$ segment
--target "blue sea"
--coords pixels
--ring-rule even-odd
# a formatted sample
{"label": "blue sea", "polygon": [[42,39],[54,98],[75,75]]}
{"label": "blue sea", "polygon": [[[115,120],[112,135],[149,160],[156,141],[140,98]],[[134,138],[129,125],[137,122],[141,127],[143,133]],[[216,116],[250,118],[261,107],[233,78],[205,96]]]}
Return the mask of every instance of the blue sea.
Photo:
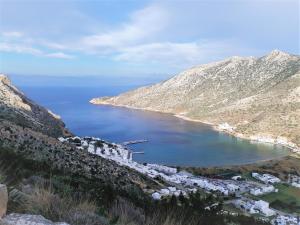
{"label": "blue sea", "polygon": [[12,76],[13,83],[33,100],[61,116],[67,127],[75,134],[81,136],[90,136],[99,137],[106,140],[117,143],[140,139],[147,139],[148,142],[130,146],[136,151],[143,151],[145,154],[134,154],[134,160],[142,163],[147,162],[169,165],[192,166],[214,166],[244,164],[263,160],[276,158],[284,156],[288,154],[288,150],[282,147],[268,144],[250,143],[249,141],[240,139],[214,130],[209,126],[204,124],[186,121],[167,114],[152,112],[148,112],[130,109],[108,106],[93,105],[89,103],[90,99],[95,97],[116,95],[125,91],[144,85],[150,84],[159,80],[151,79],[117,79],[86,77],[79,78],[69,77],[60,77],[16,76]]}

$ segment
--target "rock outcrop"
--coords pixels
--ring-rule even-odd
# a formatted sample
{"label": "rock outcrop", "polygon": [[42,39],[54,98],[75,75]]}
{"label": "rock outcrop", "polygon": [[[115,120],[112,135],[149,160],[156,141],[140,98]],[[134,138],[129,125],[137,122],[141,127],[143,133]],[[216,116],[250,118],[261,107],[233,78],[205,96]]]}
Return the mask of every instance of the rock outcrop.
{"label": "rock outcrop", "polygon": [[247,138],[253,135],[274,138],[282,137],[300,146],[300,57],[276,50],[269,54],[260,58],[248,57],[234,57],[218,62],[197,66],[187,70],[168,80],[157,84],[141,88],[113,97],[94,98],[90,102],[94,104],[107,104],[161,112],[172,113],[187,119],[196,120],[216,125],[226,123],[235,128],[234,133]]}
{"label": "rock outcrop", "polygon": [[0,184],[0,219],[4,216],[5,216],[7,209],[8,197],[8,193],[6,185],[2,184]]}
{"label": "rock outcrop", "polygon": [[70,135],[63,122],[59,118],[59,117],[43,107],[38,105],[31,100],[26,97],[23,93],[13,86],[7,76],[0,74],[0,119],[8,120],[23,127],[29,127],[34,130],[38,131],[53,137],[66,136]]}
{"label": "rock outcrop", "polygon": [[55,223],[51,221],[44,218],[43,216],[39,215],[22,214],[12,213],[13,214],[8,215],[2,220],[0,220],[0,225],[70,225],[68,224],[63,222],[59,222]]}

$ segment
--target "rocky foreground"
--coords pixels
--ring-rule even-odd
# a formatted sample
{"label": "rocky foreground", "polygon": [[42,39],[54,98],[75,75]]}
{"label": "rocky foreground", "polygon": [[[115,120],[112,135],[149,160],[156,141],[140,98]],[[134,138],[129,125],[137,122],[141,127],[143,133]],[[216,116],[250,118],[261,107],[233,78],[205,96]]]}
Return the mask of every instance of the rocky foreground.
{"label": "rocky foreground", "polygon": [[182,72],[170,79],[154,85],[144,87],[113,97],[104,97],[91,99],[92,104],[106,104],[174,114],[184,119],[199,121],[214,125],[219,129],[243,138],[286,145],[297,150],[300,146],[300,57],[276,50],[261,58],[247,57],[234,57],[218,62],[197,66]]}

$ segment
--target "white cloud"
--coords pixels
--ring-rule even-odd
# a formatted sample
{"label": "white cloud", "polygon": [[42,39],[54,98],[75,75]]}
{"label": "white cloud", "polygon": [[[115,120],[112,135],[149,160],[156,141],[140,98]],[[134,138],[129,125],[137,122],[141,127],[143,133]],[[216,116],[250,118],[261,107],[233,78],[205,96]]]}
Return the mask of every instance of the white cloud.
{"label": "white cloud", "polygon": [[11,43],[0,43],[0,51],[3,52],[9,52],[22,53],[36,55],[41,55],[43,54],[42,51],[36,48],[30,47],[31,46],[26,46],[21,44]]}
{"label": "white cloud", "polygon": [[141,10],[134,12],[130,17],[129,22],[123,24],[119,27],[110,31],[103,33],[92,35],[86,36],[81,39],[80,43],[86,50],[93,49],[93,51],[101,50],[105,49],[108,50],[112,50],[120,48],[128,45],[132,45],[146,40],[154,35],[158,32],[162,30],[166,25],[168,20],[168,15],[167,11],[160,7],[152,5]]}
{"label": "white cloud", "polygon": [[163,43],[152,43],[141,45],[125,48],[122,49],[120,53],[115,58],[116,60],[127,61],[142,62],[140,61],[157,62],[168,61],[171,63],[178,61],[194,61],[202,55],[200,46],[196,43],[176,43],[167,42]]}
{"label": "white cloud", "polygon": [[69,48],[69,47],[63,44],[58,43],[50,41],[44,40],[36,40],[35,42],[45,47],[52,49],[61,50],[65,50]]}
{"label": "white cloud", "polygon": [[[217,41],[212,39],[203,41],[201,35],[188,39],[185,32],[186,27],[178,27],[173,24],[175,17],[182,19],[179,15],[181,9],[176,9],[175,12],[161,4],[154,4],[130,14],[127,21],[101,32],[96,32],[90,35],[79,34],[70,39],[66,38],[62,38],[63,40],[37,38],[28,38],[27,35],[17,31],[3,32],[0,36],[5,42],[0,45],[0,51],[26,53],[44,57],[67,59],[75,58],[75,54],[97,54],[111,60],[119,61],[144,65],[151,63],[155,63],[161,65],[166,65],[169,67],[184,68],[198,64],[220,59],[233,55],[243,54],[242,55],[255,53],[256,49],[247,49],[235,40],[225,40]],[[172,30],[177,29],[181,32],[180,37],[174,36]],[[189,19],[191,29],[196,30],[198,29]],[[185,13],[184,16],[190,16]]]}
{"label": "white cloud", "polygon": [[7,32],[3,32],[0,34],[4,37],[9,38],[19,38],[23,36],[23,33],[15,31],[9,31]]}
{"label": "white cloud", "polygon": [[47,53],[37,48],[36,48],[19,43],[0,43],[0,52],[6,52],[24,54],[28,54],[42,57],[46,57],[64,59],[72,59],[75,57],[72,55],[61,52]]}
{"label": "white cloud", "polygon": [[222,42],[214,41],[209,41],[187,42],[182,43],[172,42],[159,42],[146,44],[123,48],[114,58],[117,61],[123,61],[135,63],[154,63],[165,64],[169,66],[179,68],[183,68],[188,67],[218,59],[222,59],[225,57],[231,56],[237,52],[250,53],[254,49],[247,49],[238,43],[232,40],[227,40]]}
{"label": "white cloud", "polygon": [[[51,49],[59,51],[73,51],[81,53],[96,54],[108,56],[118,53],[123,48],[140,44],[147,42],[166,27],[168,23],[168,13],[165,8],[161,7],[158,5],[151,5],[140,10],[138,10],[129,15],[128,21],[120,24],[117,26],[95,34],[74,37],[72,40],[66,40],[62,41],[42,39],[38,37],[34,38],[28,38],[28,36],[16,31],[8,32],[1,32],[0,38],[8,42],[14,42]],[[65,58],[64,54],[61,58]]]}
{"label": "white cloud", "polygon": [[[39,55],[53,58],[70,59],[75,57],[65,52],[72,52],[72,54],[81,53],[100,55],[113,60],[139,64],[154,63],[176,67],[184,67],[206,62],[227,56],[231,53],[236,54],[233,50],[237,50],[236,43],[232,41],[215,41],[211,40],[203,41],[179,41],[174,38],[173,41],[164,41],[163,38],[172,22],[170,18],[174,17],[174,12],[170,11],[162,4],[153,4],[149,6],[131,13],[127,22],[124,22],[115,27],[109,29],[104,32],[97,33],[90,35],[76,37],[71,40],[67,40],[61,42],[54,40],[48,40],[36,38],[34,39],[28,39],[25,35],[18,32],[6,32],[9,34],[5,40],[10,36],[13,41],[35,47],[21,48],[25,52],[33,54],[35,49],[44,48],[47,52],[38,53]],[[13,48],[10,50],[17,50]]]}
{"label": "white cloud", "polygon": [[56,58],[65,59],[72,59],[75,57],[72,55],[66,54],[62,52],[57,52],[53,53],[45,54],[46,57]]}

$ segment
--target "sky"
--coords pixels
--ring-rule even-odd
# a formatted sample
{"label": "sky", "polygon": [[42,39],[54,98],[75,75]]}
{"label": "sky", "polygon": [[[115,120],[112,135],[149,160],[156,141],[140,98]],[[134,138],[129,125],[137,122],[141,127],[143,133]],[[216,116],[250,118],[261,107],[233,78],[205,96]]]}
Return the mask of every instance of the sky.
{"label": "sky", "polygon": [[261,56],[275,49],[285,51],[294,54],[299,54],[299,24],[300,0],[169,0],[152,1],[146,0],[34,0],[0,0],[0,72],[10,74],[49,76],[104,76],[145,77],[149,76],[162,77],[172,75],[193,66],[223,59],[232,56]]}

